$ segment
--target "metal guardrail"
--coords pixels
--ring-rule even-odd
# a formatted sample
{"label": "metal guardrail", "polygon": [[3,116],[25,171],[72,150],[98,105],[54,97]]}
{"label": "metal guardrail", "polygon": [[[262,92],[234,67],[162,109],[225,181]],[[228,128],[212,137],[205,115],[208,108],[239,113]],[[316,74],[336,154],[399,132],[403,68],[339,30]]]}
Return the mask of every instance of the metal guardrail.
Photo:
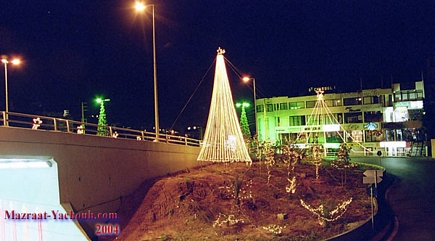
{"label": "metal guardrail", "polygon": [[[0,122],[3,126],[23,128],[29,129],[51,131],[73,133],[80,135],[89,135],[100,136],[103,138],[109,138],[132,139],[140,141],[155,141],[155,132],[148,132],[140,130],[110,126],[103,126],[91,123],[85,123],[68,119],[61,118],[27,114],[1,111],[1,117]],[[194,146],[200,146],[200,140],[192,138],[181,136],[172,135],[160,133],[158,142]]]}

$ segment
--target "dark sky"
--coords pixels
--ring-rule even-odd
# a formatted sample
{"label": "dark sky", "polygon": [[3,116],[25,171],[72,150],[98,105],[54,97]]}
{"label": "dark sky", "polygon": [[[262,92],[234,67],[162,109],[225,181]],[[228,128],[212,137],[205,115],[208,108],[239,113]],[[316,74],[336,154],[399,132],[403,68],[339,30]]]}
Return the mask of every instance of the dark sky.
{"label": "dark sky", "polygon": [[[162,0],[149,3],[155,3],[157,66],[159,99],[160,127],[170,127],[175,123],[175,129],[181,129],[188,125],[205,125],[211,96],[216,50],[219,46],[227,50],[225,56],[238,71],[249,74],[256,79],[258,97],[293,96],[303,93],[311,86],[335,86],[340,90],[358,90],[362,81],[363,88],[388,87],[391,82],[409,82],[419,79],[422,71],[426,71],[426,59],[435,56],[435,0],[386,0],[382,1],[350,0],[335,1],[303,0],[258,1],[230,0]],[[9,111],[40,114],[44,112],[55,113],[68,109],[75,120],[81,119],[80,105],[83,100],[89,102],[89,114],[97,113],[99,108],[91,102],[97,94],[112,99],[106,105],[108,122],[115,125],[150,129],[154,122],[152,46],[152,21],[151,14],[136,16],[132,1],[44,0],[0,0],[0,53],[10,56],[19,55],[25,63],[19,67],[9,65]],[[252,90],[238,79],[236,73],[227,65],[235,101],[246,99],[252,101]],[[177,117],[199,84],[198,90],[176,122]],[[0,96],[4,96],[4,85],[0,85]],[[0,101],[0,109],[4,109],[4,101]]]}

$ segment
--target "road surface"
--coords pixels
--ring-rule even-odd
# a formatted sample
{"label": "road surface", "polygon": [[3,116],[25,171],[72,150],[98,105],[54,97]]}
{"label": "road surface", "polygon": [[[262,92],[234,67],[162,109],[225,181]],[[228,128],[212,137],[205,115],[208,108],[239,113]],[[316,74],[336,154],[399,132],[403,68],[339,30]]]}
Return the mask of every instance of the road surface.
{"label": "road surface", "polygon": [[405,241],[409,240],[418,241],[435,241],[435,160],[427,158],[426,159],[409,157],[405,158],[394,158],[384,157],[382,158],[375,157],[371,158],[353,158],[352,161],[370,163],[379,165],[380,164],[385,168],[388,173],[393,174],[397,179],[387,193],[387,199],[398,221],[397,229],[391,236],[393,241]]}

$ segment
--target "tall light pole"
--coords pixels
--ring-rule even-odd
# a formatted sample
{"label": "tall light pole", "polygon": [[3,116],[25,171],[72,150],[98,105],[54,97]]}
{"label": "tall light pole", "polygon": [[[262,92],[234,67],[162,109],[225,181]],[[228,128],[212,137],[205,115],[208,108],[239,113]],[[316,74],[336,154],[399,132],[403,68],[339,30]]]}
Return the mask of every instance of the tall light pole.
{"label": "tall light pole", "polygon": [[[7,58],[2,57],[1,61],[4,65],[5,81],[5,114],[4,119],[5,117],[4,124],[6,126],[8,126],[8,114],[9,110],[8,91],[8,78],[7,65],[9,64],[9,60],[8,62]],[[16,65],[20,64],[20,60],[18,59],[14,59],[10,62],[14,65]]]}
{"label": "tall light pole", "polygon": [[152,6],[152,19],[153,39],[153,62],[154,82],[154,100],[155,120],[155,141],[158,142],[159,140],[159,125],[158,104],[158,100],[157,81],[157,77],[156,56],[156,41],[155,20],[155,6],[154,4],[146,5],[140,2],[136,2],[135,4],[135,8],[136,10],[141,12],[145,10],[147,6]]}
{"label": "tall light pole", "polygon": [[256,83],[255,78],[245,77],[244,76],[242,80],[245,82],[248,82],[252,80],[253,84],[254,101],[254,109],[255,125],[257,138],[257,140],[259,135],[258,130],[258,124],[257,115],[257,111],[256,98],[257,100],[256,93]]}

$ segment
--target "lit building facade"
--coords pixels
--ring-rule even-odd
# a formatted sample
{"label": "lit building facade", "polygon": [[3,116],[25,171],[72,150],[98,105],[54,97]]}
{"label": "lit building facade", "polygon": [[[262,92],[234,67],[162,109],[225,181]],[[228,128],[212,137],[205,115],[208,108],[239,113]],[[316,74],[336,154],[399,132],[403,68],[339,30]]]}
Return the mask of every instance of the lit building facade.
{"label": "lit building facade", "polygon": [[[317,105],[318,97],[313,91],[313,95],[293,97],[277,97],[257,99],[257,113],[258,135],[259,141],[268,140],[278,144],[293,143],[301,137],[300,133],[307,132],[316,132],[315,141],[321,143],[332,150],[344,142],[351,146],[353,155],[372,155],[382,150],[382,155],[397,156],[414,155],[418,156],[427,154],[424,144],[425,137],[422,131],[423,101],[425,95],[423,80],[414,82],[413,88],[404,90],[399,84],[393,84],[391,88],[366,89],[358,92],[338,93],[329,93],[333,90],[324,90],[323,99],[328,111],[318,110]],[[315,125],[310,121],[313,114],[320,115],[329,115],[329,118],[322,118],[322,123]],[[335,123],[340,125],[339,130],[328,130],[325,126],[333,126]],[[314,141],[313,139],[306,139],[307,143]]]}

